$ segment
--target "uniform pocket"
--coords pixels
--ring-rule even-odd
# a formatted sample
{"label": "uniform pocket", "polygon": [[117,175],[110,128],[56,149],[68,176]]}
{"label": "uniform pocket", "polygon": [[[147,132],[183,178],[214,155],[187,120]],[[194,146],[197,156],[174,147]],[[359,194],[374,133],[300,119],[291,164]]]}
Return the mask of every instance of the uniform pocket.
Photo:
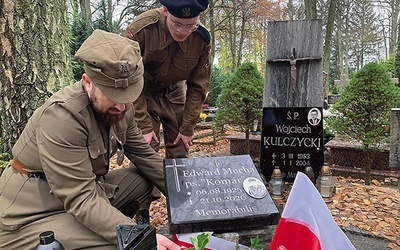
{"label": "uniform pocket", "polygon": [[184,82],[179,82],[175,84],[172,84],[169,86],[167,91],[166,96],[169,101],[174,104],[184,104],[186,100],[186,91]]}
{"label": "uniform pocket", "polygon": [[98,158],[100,155],[104,155],[106,152],[106,150],[102,141],[103,140],[98,139],[98,140],[93,141],[89,143],[88,148],[89,153],[91,158],[94,159]]}
{"label": "uniform pocket", "polygon": [[151,72],[158,69],[167,59],[168,56],[166,52],[164,51],[151,52],[145,51],[144,55],[143,56],[143,62],[146,62],[145,65],[147,71]]}
{"label": "uniform pocket", "polygon": [[175,58],[174,59],[174,65],[179,69],[183,71],[190,71],[197,65],[198,61],[198,59],[194,59],[185,57],[177,57]]}
{"label": "uniform pocket", "polygon": [[88,148],[88,149],[90,156],[91,163],[93,171],[94,174],[99,175],[103,175],[107,173],[108,169],[108,163],[107,158],[108,160],[107,152],[106,148],[105,148],[102,140],[98,139],[93,141],[89,143]]}

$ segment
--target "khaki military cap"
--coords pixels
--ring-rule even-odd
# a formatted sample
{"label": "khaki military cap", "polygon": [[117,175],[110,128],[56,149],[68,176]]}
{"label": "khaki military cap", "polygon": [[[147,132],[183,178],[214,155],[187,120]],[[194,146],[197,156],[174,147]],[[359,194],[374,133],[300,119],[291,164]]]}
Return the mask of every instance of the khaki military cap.
{"label": "khaki military cap", "polygon": [[75,58],[82,60],[84,62],[85,72],[90,78],[108,98],[117,103],[130,103],[136,100],[142,91],[143,87],[143,75],[144,69],[141,55],[140,54],[140,48],[137,42],[131,40],[116,34],[97,29],[88,37],[75,54]]}

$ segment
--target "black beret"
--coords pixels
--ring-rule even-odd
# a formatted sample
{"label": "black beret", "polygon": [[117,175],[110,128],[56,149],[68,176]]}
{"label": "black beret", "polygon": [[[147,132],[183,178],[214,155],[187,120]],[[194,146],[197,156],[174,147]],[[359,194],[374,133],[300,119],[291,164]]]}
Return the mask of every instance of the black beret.
{"label": "black beret", "polygon": [[160,0],[160,3],[165,6],[172,15],[178,18],[192,18],[197,16],[208,7],[209,1],[210,0]]}

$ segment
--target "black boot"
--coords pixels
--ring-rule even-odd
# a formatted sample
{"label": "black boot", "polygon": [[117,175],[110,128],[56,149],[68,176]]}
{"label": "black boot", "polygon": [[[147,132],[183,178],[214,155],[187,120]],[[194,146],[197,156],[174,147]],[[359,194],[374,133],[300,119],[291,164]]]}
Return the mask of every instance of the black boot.
{"label": "black boot", "polygon": [[139,210],[136,214],[136,223],[139,225],[149,225],[150,223],[149,210]]}

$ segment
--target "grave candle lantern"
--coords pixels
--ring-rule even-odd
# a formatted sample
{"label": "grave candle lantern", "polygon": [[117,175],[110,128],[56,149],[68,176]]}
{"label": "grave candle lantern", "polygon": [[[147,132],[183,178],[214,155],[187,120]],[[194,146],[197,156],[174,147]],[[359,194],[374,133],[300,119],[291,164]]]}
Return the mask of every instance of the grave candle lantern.
{"label": "grave candle lantern", "polygon": [[307,166],[304,168],[304,172],[309,178],[314,184],[315,182],[314,173],[312,168],[311,166]]}
{"label": "grave candle lantern", "polygon": [[317,188],[325,202],[328,203],[332,202],[332,198],[334,187],[334,183],[333,179],[332,174],[328,166],[323,166],[320,172],[316,182]]}
{"label": "grave candle lantern", "polygon": [[283,185],[281,169],[280,171],[279,166],[275,166],[275,169],[273,170],[270,182],[271,196],[274,199],[283,199],[282,190]]}

